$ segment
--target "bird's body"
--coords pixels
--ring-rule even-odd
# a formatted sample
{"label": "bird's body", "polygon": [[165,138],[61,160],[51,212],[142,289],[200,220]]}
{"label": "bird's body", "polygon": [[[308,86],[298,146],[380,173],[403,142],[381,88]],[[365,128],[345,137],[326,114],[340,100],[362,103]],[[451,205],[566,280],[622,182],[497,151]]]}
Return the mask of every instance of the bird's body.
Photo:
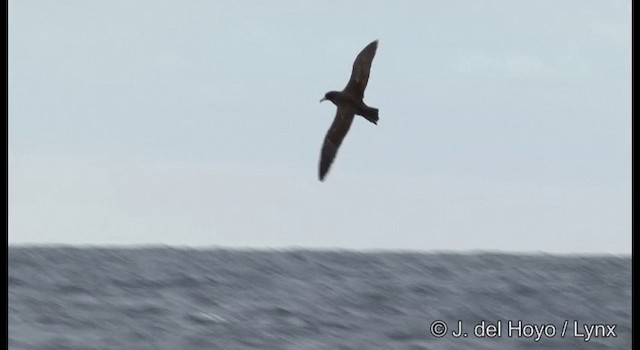
{"label": "bird's body", "polygon": [[379,119],[378,114],[378,109],[366,105],[363,100],[364,92],[368,82],[371,64],[376,52],[378,43],[377,40],[368,45],[359,53],[354,62],[351,77],[346,87],[341,91],[331,91],[325,94],[325,97],[320,101],[329,100],[336,104],[337,110],[335,118],[325,138],[321,153],[319,169],[319,178],[322,181],[326,175],[337,153],[339,147],[347,133],[350,127],[355,115],[360,115],[375,125]]}

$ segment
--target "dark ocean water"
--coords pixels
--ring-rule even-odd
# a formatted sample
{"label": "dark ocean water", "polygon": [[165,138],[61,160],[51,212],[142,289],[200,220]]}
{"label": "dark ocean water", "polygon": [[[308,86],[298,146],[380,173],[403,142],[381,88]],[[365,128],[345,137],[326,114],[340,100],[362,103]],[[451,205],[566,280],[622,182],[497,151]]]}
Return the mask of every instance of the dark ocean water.
{"label": "dark ocean water", "polygon": [[[9,349],[416,349],[631,349],[631,257],[572,257],[541,255],[380,253],[361,253],[346,251],[250,251],[155,248],[143,249],[9,247]],[[448,323],[447,335],[439,338],[431,333],[431,325],[438,320]],[[459,320],[467,337],[453,337]],[[584,326],[598,325],[588,342]],[[538,338],[536,330],[547,333]],[[565,337],[561,334],[566,320]]]}

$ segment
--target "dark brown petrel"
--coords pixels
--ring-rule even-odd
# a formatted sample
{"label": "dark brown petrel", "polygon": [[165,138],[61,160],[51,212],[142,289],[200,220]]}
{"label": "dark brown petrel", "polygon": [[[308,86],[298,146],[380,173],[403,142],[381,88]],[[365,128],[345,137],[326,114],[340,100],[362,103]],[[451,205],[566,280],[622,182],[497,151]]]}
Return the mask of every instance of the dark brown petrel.
{"label": "dark brown petrel", "polygon": [[333,91],[327,92],[320,102],[329,100],[337,106],[337,112],[334,120],[325,138],[321,153],[319,168],[319,180],[323,181],[337,153],[338,149],[347,133],[356,114],[362,116],[376,125],[379,119],[378,114],[378,109],[367,106],[363,101],[364,91],[367,85],[370,73],[371,64],[376,52],[378,41],[376,40],[369,44],[359,53],[354,62],[351,77],[345,88],[341,91]]}

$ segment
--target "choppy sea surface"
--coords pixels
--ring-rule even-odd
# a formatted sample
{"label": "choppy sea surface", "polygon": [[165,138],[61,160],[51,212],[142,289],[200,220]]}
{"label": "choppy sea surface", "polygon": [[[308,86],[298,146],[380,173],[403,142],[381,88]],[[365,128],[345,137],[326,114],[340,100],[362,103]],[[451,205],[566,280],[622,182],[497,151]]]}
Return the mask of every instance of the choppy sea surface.
{"label": "choppy sea surface", "polygon": [[546,255],[470,254],[331,251],[292,251],[206,250],[163,248],[121,249],[117,248],[29,247],[8,246],[8,312],[9,349],[428,349],[631,349],[631,258],[614,256],[590,257]]}

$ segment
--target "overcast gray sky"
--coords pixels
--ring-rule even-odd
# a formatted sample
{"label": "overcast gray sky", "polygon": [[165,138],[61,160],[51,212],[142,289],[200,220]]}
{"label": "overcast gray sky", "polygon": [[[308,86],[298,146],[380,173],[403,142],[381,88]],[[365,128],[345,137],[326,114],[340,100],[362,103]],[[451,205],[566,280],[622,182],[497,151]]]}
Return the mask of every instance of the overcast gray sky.
{"label": "overcast gray sky", "polygon": [[[562,253],[631,253],[631,1],[622,1],[380,1],[25,1],[9,0],[9,243],[134,244],[169,244],[203,246],[450,250],[456,251],[485,250]],[[317,103],[326,91],[342,89],[348,80],[354,56],[374,38],[380,41],[365,97],[367,104],[381,109],[379,126],[357,118],[324,184],[316,179],[321,143],[336,111],[332,103]]]}

